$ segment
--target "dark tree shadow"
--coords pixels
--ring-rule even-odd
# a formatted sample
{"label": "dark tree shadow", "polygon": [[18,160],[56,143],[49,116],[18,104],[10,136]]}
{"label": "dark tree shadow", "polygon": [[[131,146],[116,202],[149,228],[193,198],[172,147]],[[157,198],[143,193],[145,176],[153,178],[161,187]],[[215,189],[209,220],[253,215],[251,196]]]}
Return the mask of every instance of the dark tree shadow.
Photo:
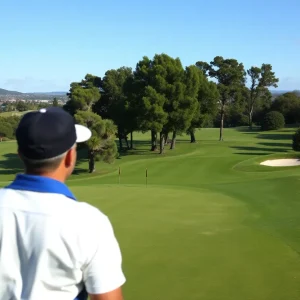
{"label": "dark tree shadow", "polygon": [[282,133],[286,132],[285,133],[289,132],[290,133],[295,133],[293,132],[297,130],[294,128],[299,128],[297,127],[290,127],[292,128],[279,130],[276,132],[284,132]]}
{"label": "dark tree shadow", "polygon": [[133,140],[133,146],[135,149],[135,146],[143,146],[148,145],[150,148],[151,144],[150,140]]}
{"label": "dark tree shadow", "polygon": [[292,140],[292,133],[290,134],[281,134],[275,133],[277,134],[273,134],[263,133],[265,134],[260,134],[256,137],[259,139],[263,139],[276,140]]}
{"label": "dark tree shadow", "polygon": [[[190,138],[185,138],[187,139],[180,138],[182,139],[176,139],[176,142],[179,143],[191,143],[191,142]],[[170,146],[170,142],[169,144],[166,146]],[[201,139],[201,141],[205,141],[203,140]]]}
{"label": "dark tree shadow", "polygon": [[268,142],[260,142],[256,144],[261,145],[269,147],[283,147],[291,149],[292,147],[292,142],[288,143],[284,143]]}
{"label": "dark tree shadow", "polygon": [[246,146],[234,146],[230,148],[232,148],[241,151],[247,151],[248,153],[255,152],[257,153],[259,151],[263,152],[262,155],[266,153],[266,152],[271,153],[282,152],[286,152],[286,149],[284,148],[277,148],[273,147],[269,148],[264,147]]}
{"label": "dark tree shadow", "polygon": [[3,159],[0,160],[0,174],[3,175],[9,175],[14,174],[23,173],[24,169],[23,164],[18,155],[13,153],[9,153],[2,155]]}
{"label": "dark tree shadow", "polygon": [[121,159],[123,157],[133,155],[149,155],[154,154],[157,152],[155,151],[151,151],[149,147],[149,149],[131,149],[127,150],[127,149],[120,152],[119,150],[119,154],[118,159]]}
{"label": "dark tree shadow", "polygon": [[[15,175],[19,173],[23,173],[24,171],[24,167],[22,162],[17,154],[12,153],[8,153],[3,155],[2,154],[2,159],[0,161],[0,175]],[[83,174],[84,173],[88,173],[88,163],[87,159],[84,158],[84,154],[78,155],[79,156],[73,173],[75,175]],[[84,161],[86,161],[87,167],[86,169],[78,167],[78,165],[82,163]]]}
{"label": "dark tree shadow", "polygon": [[272,154],[273,153],[267,152],[257,152],[253,151],[251,152],[236,152],[233,154],[244,155],[249,155],[247,156],[251,155],[256,156],[260,156]]}
{"label": "dark tree shadow", "polygon": [[[73,175],[89,174],[88,165],[88,151],[86,147],[81,146],[80,148],[77,148],[77,159],[76,164],[74,170],[72,174]],[[86,168],[79,167],[80,163],[81,164],[84,163],[86,164]]]}
{"label": "dark tree shadow", "polygon": [[[118,150],[119,154],[118,159],[120,159],[123,157],[133,155],[149,155],[157,153],[155,151],[151,151],[151,142],[148,140],[134,140],[133,143],[133,147],[132,149],[128,149],[126,148],[124,142],[123,145],[124,148],[121,150],[120,151],[119,144],[117,141]],[[129,143],[130,145],[130,140]]]}
{"label": "dark tree shadow", "polygon": [[235,130],[239,132],[252,134],[256,134],[260,132],[261,132],[261,131],[260,127],[256,126],[252,126],[254,127],[251,129],[250,128],[245,126],[246,127],[236,127]]}
{"label": "dark tree shadow", "polygon": [[243,132],[243,134],[252,135],[256,135],[259,133],[255,131],[251,132]]}

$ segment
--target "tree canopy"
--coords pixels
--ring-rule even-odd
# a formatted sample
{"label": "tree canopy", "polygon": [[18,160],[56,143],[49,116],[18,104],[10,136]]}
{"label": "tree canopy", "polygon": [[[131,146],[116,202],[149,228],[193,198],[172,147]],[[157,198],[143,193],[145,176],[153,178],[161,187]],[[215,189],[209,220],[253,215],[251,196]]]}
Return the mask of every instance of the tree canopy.
{"label": "tree canopy", "polygon": [[[69,99],[64,108],[72,114],[79,123],[87,125],[93,132],[92,138],[87,144],[89,151],[90,172],[94,171],[94,162],[97,157],[108,163],[113,161],[117,153],[114,137],[119,138],[119,152],[126,151],[134,148],[133,131],[151,132],[151,150],[163,154],[166,145],[170,144],[170,149],[174,149],[177,136],[186,133],[190,134],[192,142],[196,142],[195,133],[198,128],[219,126],[220,130],[219,141],[223,140],[223,127],[246,125],[252,126],[253,120],[257,123],[263,122],[265,115],[272,110],[283,111],[285,106],[280,99],[273,103],[269,87],[277,87],[278,79],[272,69],[272,65],[264,63],[259,67],[253,66],[246,70],[243,63],[233,58],[215,57],[209,62],[199,61],[192,65],[183,67],[180,59],[163,53],[157,54],[152,58],[145,56],[137,63],[134,69],[123,66],[119,68],[107,70],[102,78],[88,73],[81,81],[70,83]],[[289,119],[298,120],[298,117],[289,117]]]}

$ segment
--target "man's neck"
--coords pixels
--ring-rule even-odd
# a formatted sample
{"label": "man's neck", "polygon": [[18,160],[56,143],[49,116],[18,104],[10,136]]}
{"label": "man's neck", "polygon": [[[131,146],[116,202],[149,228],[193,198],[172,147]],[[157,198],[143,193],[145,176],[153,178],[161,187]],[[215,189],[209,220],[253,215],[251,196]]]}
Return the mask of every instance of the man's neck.
{"label": "man's neck", "polygon": [[65,183],[66,179],[65,177],[58,173],[54,172],[45,172],[39,173],[41,172],[35,172],[25,171],[26,176],[27,175],[31,175],[44,177],[48,178],[53,179],[60,182]]}

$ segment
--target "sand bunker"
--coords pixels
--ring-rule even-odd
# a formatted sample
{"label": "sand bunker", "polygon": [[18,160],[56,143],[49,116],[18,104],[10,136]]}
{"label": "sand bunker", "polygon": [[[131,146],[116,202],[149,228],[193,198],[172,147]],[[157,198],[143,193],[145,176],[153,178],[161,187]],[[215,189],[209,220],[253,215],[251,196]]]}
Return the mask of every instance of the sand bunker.
{"label": "sand bunker", "polygon": [[300,166],[300,159],[275,159],[271,160],[268,160],[261,163],[260,164],[262,165],[274,167],[279,167],[296,166]]}

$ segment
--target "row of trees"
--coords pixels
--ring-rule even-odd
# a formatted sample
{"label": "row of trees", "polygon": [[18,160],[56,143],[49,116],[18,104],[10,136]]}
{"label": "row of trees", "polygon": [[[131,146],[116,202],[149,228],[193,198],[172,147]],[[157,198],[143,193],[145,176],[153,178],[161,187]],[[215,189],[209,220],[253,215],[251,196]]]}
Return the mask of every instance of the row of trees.
{"label": "row of trees", "polygon": [[42,102],[24,101],[8,102],[4,102],[3,106],[1,110],[3,112],[10,112],[14,111],[23,112],[31,110],[37,110],[41,108],[46,108],[52,106],[61,106],[57,98],[55,98],[51,101],[47,102]]}
{"label": "row of trees", "polygon": [[[96,132],[101,118],[101,125],[110,129],[102,131],[102,134],[89,143],[91,162],[97,153],[103,154],[108,151],[107,140],[109,136],[108,131],[113,133],[113,124],[115,124],[120,150],[133,148],[133,131],[151,131],[151,150],[155,151],[159,147],[159,153],[163,153],[165,145],[170,141],[170,148],[174,149],[177,135],[187,132],[191,137],[191,142],[195,142],[195,129],[207,126],[219,120],[220,132],[219,140],[223,140],[223,132],[224,124],[227,115],[245,115],[246,111],[249,126],[252,127],[254,113],[270,99],[269,87],[277,87],[278,79],[275,75],[270,64],[264,64],[260,67],[252,67],[246,71],[243,64],[234,59],[226,59],[220,56],[215,57],[210,63],[199,61],[192,65],[183,67],[179,58],[173,58],[165,54],[157,54],[151,59],[145,57],[137,63],[135,70],[125,67],[114,70],[108,70],[103,78],[89,74],[80,82],[71,83],[68,95],[70,99],[64,107],[68,111],[79,121],[86,124]],[[106,161],[109,156],[101,155]],[[249,78],[250,86],[245,86]],[[107,123],[110,119],[114,123]],[[116,150],[110,151],[113,155]]]}
{"label": "row of trees", "polygon": [[[0,114],[0,140],[3,141],[7,139],[14,139],[15,135],[16,129],[20,121],[21,117],[20,115],[16,115],[12,112],[11,116],[1,116]],[[14,111],[22,112],[30,110],[37,110],[41,108],[46,108],[52,106],[59,106],[58,99],[54,98],[52,102],[53,103],[40,103],[28,102],[24,101],[10,102],[6,103],[7,111],[6,109],[7,112]]]}
{"label": "row of trees", "polygon": [[285,123],[288,124],[299,124],[300,122],[300,94],[296,91],[294,92],[288,92],[277,97],[273,101],[270,106],[270,110],[275,111],[277,111],[282,113],[285,119]]}

